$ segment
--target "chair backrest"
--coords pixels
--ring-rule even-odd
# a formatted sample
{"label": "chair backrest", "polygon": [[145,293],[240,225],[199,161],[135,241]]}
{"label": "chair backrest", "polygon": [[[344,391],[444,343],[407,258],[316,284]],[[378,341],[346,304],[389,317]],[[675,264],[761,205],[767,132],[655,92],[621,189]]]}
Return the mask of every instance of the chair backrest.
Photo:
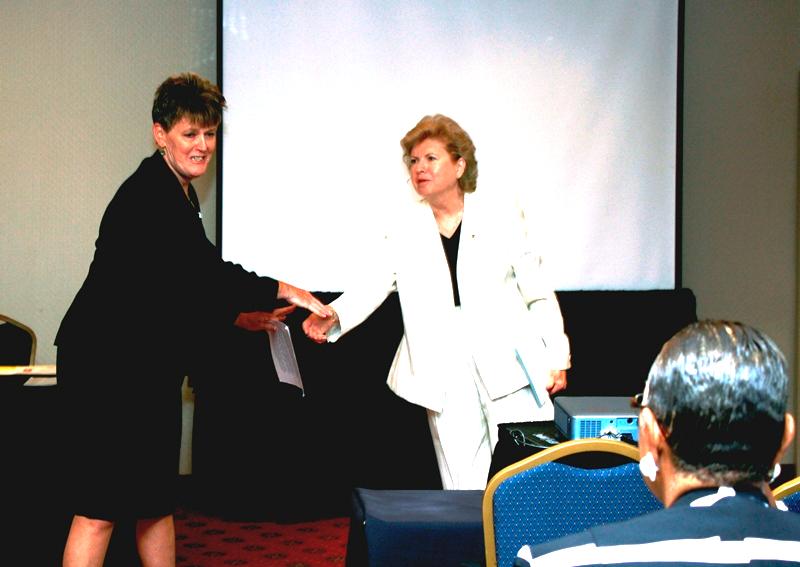
{"label": "chair backrest", "polygon": [[[578,439],[561,443],[530,456],[499,471],[488,483],[483,500],[483,525],[487,567],[510,566],[522,545],[540,543],[602,524],[624,520],[660,509],[662,505],[647,488],[638,469],[639,450],[630,444],[611,439]],[[602,462],[603,466],[584,468],[593,461]],[[574,466],[575,457],[580,457],[582,466]],[[570,459],[574,464],[566,464]]]}
{"label": "chair backrest", "polygon": [[28,366],[35,364],[36,344],[36,335],[32,329],[10,317],[0,314],[0,365],[17,366]]}
{"label": "chair backrest", "polygon": [[800,476],[798,476],[781,484],[773,490],[773,494],[776,501],[779,500],[783,502],[791,512],[800,512]]}

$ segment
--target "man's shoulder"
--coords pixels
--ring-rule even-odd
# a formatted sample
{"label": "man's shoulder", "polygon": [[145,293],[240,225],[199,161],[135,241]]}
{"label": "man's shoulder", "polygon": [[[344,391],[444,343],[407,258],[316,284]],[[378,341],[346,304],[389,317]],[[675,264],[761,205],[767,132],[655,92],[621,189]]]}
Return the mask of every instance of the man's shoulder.
{"label": "man's shoulder", "polygon": [[[546,565],[585,566],[600,564],[613,565],[634,562],[645,564],[659,562],[663,565],[705,563],[712,564],[736,547],[753,554],[752,559],[790,561],[784,565],[800,565],[800,541],[800,515],[768,508],[753,502],[732,501],[726,504],[742,508],[734,514],[726,507],[703,508],[677,507],[662,510],[622,522],[595,527],[579,534],[568,536],[528,548],[529,560],[522,552],[518,567]],[[777,543],[788,544],[793,550],[784,557],[773,557]]]}
{"label": "man's shoulder", "polygon": [[639,543],[650,541],[664,533],[658,527],[673,524],[674,519],[669,517],[675,515],[675,510],[665,509],[624,521],[596,526],[577,534],[573,534],[540,544],[532,547],[533,557],[539,557],[557,551],[572,548],[580,548],[588,544],[599,545],[609,545]]}

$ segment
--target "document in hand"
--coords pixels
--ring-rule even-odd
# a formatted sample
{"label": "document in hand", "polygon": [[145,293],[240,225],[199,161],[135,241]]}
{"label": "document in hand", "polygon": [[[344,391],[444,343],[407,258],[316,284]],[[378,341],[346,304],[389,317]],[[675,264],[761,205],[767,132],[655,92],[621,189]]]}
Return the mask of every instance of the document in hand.
{"label": "document in hand", "polygon": [[290,333],[288,326],[281,322],[275,320],[274,324],[275,330],[268,331],[272,357],[279,381],[285,383],[293,385],[301,389],[304,396],[304,389]]}

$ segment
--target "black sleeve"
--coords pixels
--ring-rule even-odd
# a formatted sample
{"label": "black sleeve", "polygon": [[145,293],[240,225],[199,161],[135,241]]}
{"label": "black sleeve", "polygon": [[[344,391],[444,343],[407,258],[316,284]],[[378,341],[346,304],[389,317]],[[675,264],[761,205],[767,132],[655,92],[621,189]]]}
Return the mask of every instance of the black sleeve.
{"label": "black sleeve", "polygon": [[238,312],[246,310],[271,310],[277,306],[278,281],[268,277],[261,277],[237,264],[224,261],[216,248],[206,237],[202,223],[169,170],[157,161],[139,171],[123,185],[107,209],[102,222],[95,261],[104,267],[104,293],[117,292],[118,298],[111,300],[135,316],[147,317],[149,327],[162,326],[161,335],[186,337],[187,342],[207,331],[210,325],[226,324],[232,325]]}

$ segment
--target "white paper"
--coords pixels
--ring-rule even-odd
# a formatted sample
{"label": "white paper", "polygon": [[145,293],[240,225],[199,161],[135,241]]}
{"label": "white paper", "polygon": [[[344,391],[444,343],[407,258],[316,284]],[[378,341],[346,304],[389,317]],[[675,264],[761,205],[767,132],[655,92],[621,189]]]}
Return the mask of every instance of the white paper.
{"label": "white paper", "polygon": [[304,389],[290,333],[288,326],[283,323],[278,321],[274,321],[275,330],[266,332],[269,337],[272,357],[279,381],[285,383],[293,385],[301,389],[304,396]]}

